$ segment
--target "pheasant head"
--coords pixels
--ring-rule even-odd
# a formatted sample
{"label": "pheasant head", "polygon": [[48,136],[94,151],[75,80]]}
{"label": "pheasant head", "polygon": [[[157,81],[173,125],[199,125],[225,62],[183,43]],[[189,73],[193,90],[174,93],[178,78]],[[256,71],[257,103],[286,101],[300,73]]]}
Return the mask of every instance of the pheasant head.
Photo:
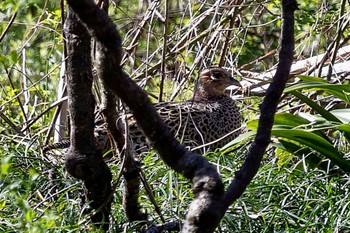
{"label": "pheasant head", "polygon": [[223,68],[215,67],[216,68],[211,68],[203,70],[199,75],[199,77],[196,89],[192,98],[193,100],[198,101],[208,100],[213,99],[217,99],[225,95],[224,92],[227,87],[233,85],[241,87],[240,83],[235,79],[232,76],[228,71]]}

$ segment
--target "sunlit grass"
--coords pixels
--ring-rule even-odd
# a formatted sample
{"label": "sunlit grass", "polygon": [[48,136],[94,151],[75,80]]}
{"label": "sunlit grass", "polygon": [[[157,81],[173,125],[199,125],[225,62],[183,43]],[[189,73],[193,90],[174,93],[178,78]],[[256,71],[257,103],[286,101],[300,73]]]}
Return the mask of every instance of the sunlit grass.
{"label": "sunlit grass", "polygon": [[[348,190],[349,179],[347,175],[340,173],[328,174],[324,170],[312,169],[305,171],[298,164],[305,162],[301,160],[279,166],[276,158],[272,155],[266,155],[261,168],[247,190],[237,202],[232,205],[219,226],[217,232],[325,232],[334,231],[343,232],[350,229],[349,188]],[[99,229],[93,229],[88,216],[84,211],[86,204],[82,206],[81,189],[81,183],[67,175],[62,166],[54,167],[40,159],[39,153],[33,152],[26,158],[17,158],[11,149],[3,151],[4,155],[1,160],[0,222],[0,232],[99,232]],[[143,156],[143,167],[147,181],[150,186],[164,218],[168,221],[185,218],[188,207],[193,197],[190,182],[170,169],[153,152]],[[231,181],[244,158],[244,149],[226,154],[210,153],[206,156],[218,169],[226,186]],[[123,183],[121,182],[116,189],[112,210],[111,228],[112,232],[136,232],[137,226],[128,223],[122,207],[122,199]],[[149,220],[155,224],[161,223],[159,215],[154,211],[154,207],[144,189],[142,189],[140,199],[143,208],[149,215]],[[110,164],[115,180],[118,173],[118,160]],[[54,178],[49,178],[49,170],[55,168]]]}

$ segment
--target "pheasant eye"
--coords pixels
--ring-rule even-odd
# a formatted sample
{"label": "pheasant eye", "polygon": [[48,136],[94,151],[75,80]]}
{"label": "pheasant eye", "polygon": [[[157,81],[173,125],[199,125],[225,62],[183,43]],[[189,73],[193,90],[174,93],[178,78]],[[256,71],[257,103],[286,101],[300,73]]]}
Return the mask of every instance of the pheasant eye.
{"label": "pheasant eye", "polygon": [[221,73],[213,73],[211,76],[212,80],[217,81],[221,79]]}

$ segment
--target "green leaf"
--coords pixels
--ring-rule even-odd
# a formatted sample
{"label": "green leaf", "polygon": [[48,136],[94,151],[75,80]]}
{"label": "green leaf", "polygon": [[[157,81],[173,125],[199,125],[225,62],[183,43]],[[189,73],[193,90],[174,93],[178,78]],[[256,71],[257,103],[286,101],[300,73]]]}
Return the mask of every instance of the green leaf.
{"label": "green leaf", "polygon": [[[321,106],[319,105],[309,98],[305,96],[298,91],[290,91],[291,95],[292,94],[311,107],[312,109],[318,113],[324,118],[329,121],[334,122],[341,123],[345,123],[350,122],[346,120],[344,116],[345,116],[350,119],[350,110],[338,110],[328,111]],[[344,135],[349,142],[350,140],[350,133],[348,132],[344,132]],[[336,116],[342,116],[342,120],[339,118]],[[334,126],[330,126],[331,129]],[[346,86],[350,86],[350,85],[346,85]],[[336,113],[336,115],[334,114],[332,113]]]}
{"label": "green leaf", "polygon": [[25,219],[28,221],[32,221],[35,217],[35,212],[31,209],[29,209],[25,214]]}
{"label": "green leaf", "polygon": [[220,149],[220,151],[222,151],[230,147],[238,145],[243,143],[247,141],[247,140],[252,138],[255,137],[256,133],[256,131],[249,131],[240,135],[232,141],[230,142]]}
{"label": "green leaf", "polygon": [[307,82],[317,82],[328,83],[325,79],[313,76],[300,75],[296,76],[302,80],[302,81]]}
{"label": "green leaf", "polygon": [[312,132],[308,132],[303,130],[291,129],[287,130],[283,128],[274,126],[272,130],[272,135],[279,137],[286,138],[292,140],[309,147],[316,151],[317,151],[329,159],[337,165],[344,171],[349,172],[350,170],[350,161],[344,159],[343,154],[333,147],[333,146],[329,141],[322,137]]}
{"label": "green leaf", "polygon": [[246,124],[247,129],[254,131],[256,131],[258,127],[258,123],[259,121],[258,119],[254,119],[254,120],[247,121]]}
{"label": "green leaf", "polygon": [[1,162],[0,168],[1,174],[7,175],[8,174],[9,174],[11,166],[11,157],[9,156],[4,157],[0,162]]}
{"label": "green leaf", "polygon": [[342,124],[337,127],[338,130],[348,134],[350,134],[350,125],[346,124]]}
{"label": "green leaf", "polygon": [[301,90],[308,91],[313,91],[320,90],[328,93],[337,97],[342,100],[348,102],[346,103],[350,103],[350,85],[340,84],[332,84],[321,82],[301,82],[303,83],[298,83],[294,85],[290,86],[285,89],[285,92],[289,92],[291,93],[295,91]]}
{"label": "green leaf", "polygon": [[10,170],[11,164],[9,163],[3,163],[5,164],[1,164],[1,173],[5,175],[7,175],[9,172],[9,168]]}
{"label": "green leaf", "polygon": [[340,122],[340,121],[338,118],[328,111],[321,106],[319,105],[309,98],[297,91],[290,91],[291,95],[292,94],[308,105],[315,111],[318,113],[327,120],[331,121]]}
{"label": "green leaf", "polygon": [[309,124],[310,122],[310,121],[300,116],[291,114],[289,113],[279,113],[275,115],[274,120],[274,125],[287,125],[296,127],[305,124]]}
{"label": "green leaf", "polygon": [[[279,113],[274,115],[274,123],[275,127],[277,124],[280,128],[281,127],[288,129],[291,129],[297,127],[301,127],[304,125],[306,126],[311,124],[312,122],[305,118],[301,116],[288,113]],[[247,128],[251,130],[257,130],[258,126],[258,119],[254,119],[247,122]]]}
{"label": "green leaf", "polygon": [[[279,143],[275,143],[276,147],[286,151],[291,154],[295,156],[297,156],[301,159],[306,159],[309,164],[313,167],[318,167],[326,171],[329,169],[329,164],[327,161],[323,161],[319,154],[312,150],[308,147],[298,144],[289,140],[279,139]],[[283,164],[283,157],[281,158],[280,157],[278,158],[282,160],[281,162],[278,162]],[[334,166],[334,162],[330,164]]]}
{"label": "green leaf", "polygon": [[332,114],[338,118],[341,122],[346,124],[350,123],[350,109],[334,109],[336,110],[332,110],[331,113]]}

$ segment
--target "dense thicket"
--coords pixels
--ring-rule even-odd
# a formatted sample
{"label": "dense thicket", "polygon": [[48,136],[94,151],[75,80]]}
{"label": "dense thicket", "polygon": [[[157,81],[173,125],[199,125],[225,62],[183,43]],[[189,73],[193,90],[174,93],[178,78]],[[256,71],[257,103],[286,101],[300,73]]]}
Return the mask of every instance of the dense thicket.
{"label": "dense thicket", "polygon": [[[272,231],[344,231],[350,229],[348,203],[348,171],[350,167],[347,159],[349,144],[349,45],[349,4],[345,1],[315,1],[299,2],[299,9],[296,14],[294,67],[292,65],[292,77],[279,108],[272,133],[274,137],[264,159],[262,168],[244,195],[234,204],[225,217],[219,230]],[[63,158],[59,152],[43,156],[40,147],[51,141],[61,104],[66,100],[58,87],[64,51],[62,32],[64,8],[55,1],[19,1],[3,0],[0,4],[0,80],[1,84],[0,113],[0,150],[1,154],[0,193],[0,231],[27,231],[34,232],[81,230],[90,231],[89,217],[83,214],[85,207],[79,193],[81,183],[67,175],[62,167]],[[206,159],[218,166],[226,186],[244,159],[240,155],[245,153],[256,130],[259,105],[278,62],[277,57],[280,41],[281,10],[279,1],[244,1],[237,7],[232,7],[231,1],[197,2],[170,1],[166,7],[165,1],[113,1],[110,6],[109,13],[123,38],[124,56],[122,62],[124,70],[148,92],[152,101],[167,100],[180,100],[189,97],[199,70],[212,65],[219,65],[232,69],[247,89],[236,97],[249,131],[223,150],[207,154]],[[192,198],[191,187],[184,178],[171,171],[151,153],[144,158],[143,166],[147,167],[146,176],[165,219],[183,219]],[[109,163],[115,182],[115,194],[111,212],[115,222],[111,226],[116,232],[123,230],[132,231],[134,225],[122,225],[127,221],[121,209],[122,184],[118,181],[119,162],[116,158]],[[159,217],[145,192],[140,199],[155,223],[159,223]],[[99,103],[100,87],[95,86],[94,91]]]}

